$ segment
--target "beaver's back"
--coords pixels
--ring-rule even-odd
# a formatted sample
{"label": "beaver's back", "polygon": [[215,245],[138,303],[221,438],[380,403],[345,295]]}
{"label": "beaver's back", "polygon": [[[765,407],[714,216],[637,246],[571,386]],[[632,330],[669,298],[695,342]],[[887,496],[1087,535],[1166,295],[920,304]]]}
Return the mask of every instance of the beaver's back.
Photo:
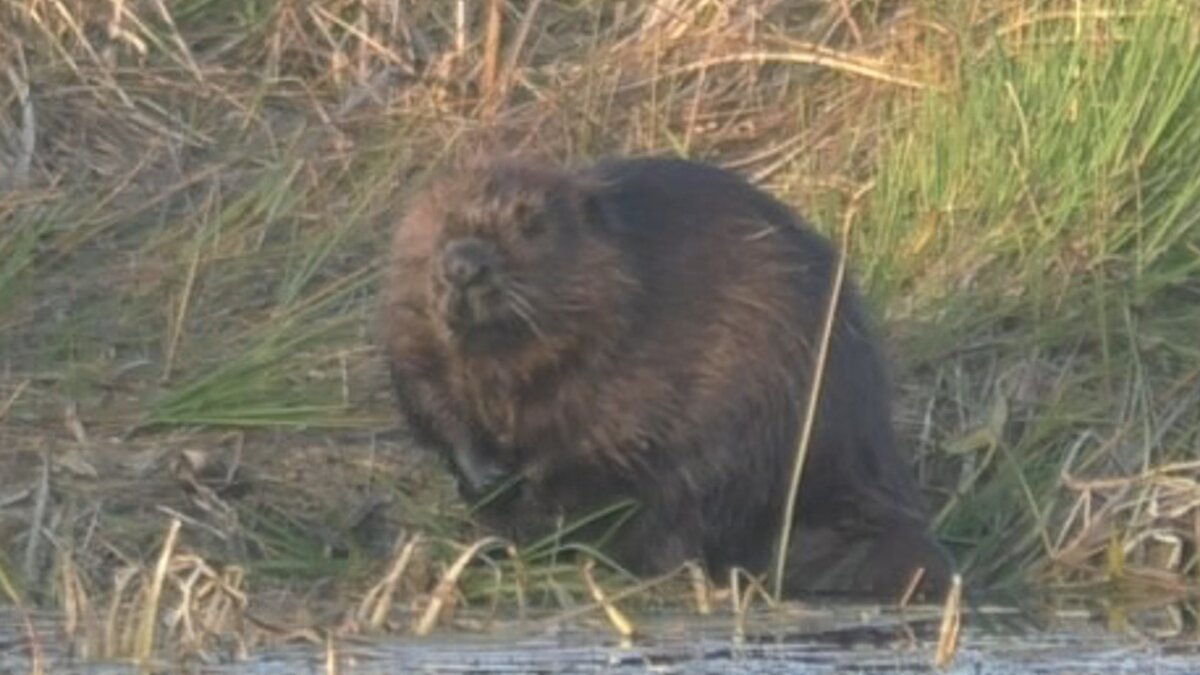
{"label": "beaver's back", "polygon": [[[679,160],[637,159],[603,162],[594,169],[610,186],[603,195],[618,239],[642,285],[634,345],[691,396],[721,398],[724,403],[696,404],[696,415],[711,415],[714,409],[751,420],[758,408],[772,409],[774,415],[757,423],[771,425],[782,442],[738,451],[710,447],[713,464],[757,463],[764,492],[773,494],[782,487],[778,475],[790,473],[801,412],[807,399],[838,254],[828,242],[777,200],[732,173],[701,164]],[[902,506],[916,502],[915,487],[892,439],[885,365],[852,280],[845,280],[824,380],[813,445],[822,449],[810,456],[805,484],[805,511],[836,509],[849,500],[859,509],[876,500]],[[711,420],[692,418],[693,425],[712,424]]]}

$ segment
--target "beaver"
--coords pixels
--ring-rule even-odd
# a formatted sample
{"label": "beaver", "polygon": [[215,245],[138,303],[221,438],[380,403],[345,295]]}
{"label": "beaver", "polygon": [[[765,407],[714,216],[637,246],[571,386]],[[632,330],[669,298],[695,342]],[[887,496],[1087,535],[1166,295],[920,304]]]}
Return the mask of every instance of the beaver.
{"label": "beaver", "polygon": [[[484,525],[523,541],[568,518],[582,518],[619,501],[636,506],[603,542],[602,552],[634,574],[661,573],[692,559],[719,580],[734,566],[760,573],[771,568],[837,261],[834,245],[782,203],[733,172],[698,161],[651,157],[609,158],[581,168],[505,156],[468,162],[442,174],[416,194],[394,230],[384,309],[384,350],[401,419],[416,443],[445,457],[464,497],[475,501],[500,483],[509,486],[475,512]],[[842,287],[804,472],[783,590],[789,596],[811,593],[899,594],[920,568],[926,593],[946,590],[952,561],[930,532],[917,485],[893,435],[885,364],[858,290],[849,280]]]}

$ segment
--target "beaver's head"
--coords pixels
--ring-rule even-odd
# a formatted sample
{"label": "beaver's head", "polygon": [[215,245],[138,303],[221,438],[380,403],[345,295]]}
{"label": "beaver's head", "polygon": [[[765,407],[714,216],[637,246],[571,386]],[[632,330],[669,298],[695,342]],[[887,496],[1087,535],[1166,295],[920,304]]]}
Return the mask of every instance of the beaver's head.
{"label": "beaver's head", "polygon": [[[620,253],[610,233],[603,201],[603,186],[580,175],[513,159],[471,164],[441,176],[420,196],[400,230],[396,244],[399,254],[397,264],[418,267],[427,312],[449,341],[468,352],[498,352],[536,343],[551,345],[574,341],[590,331],[603,330],[620,311],[619,303],[630,291]],[[405,275],[410,281],[415,270],[410,268]]]}

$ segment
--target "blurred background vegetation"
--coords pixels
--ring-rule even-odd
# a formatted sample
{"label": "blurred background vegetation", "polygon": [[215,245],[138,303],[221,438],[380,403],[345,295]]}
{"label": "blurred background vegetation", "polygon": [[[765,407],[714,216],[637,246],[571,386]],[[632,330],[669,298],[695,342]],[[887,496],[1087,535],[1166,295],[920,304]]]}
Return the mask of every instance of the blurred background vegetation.
{"label": "blurred background vegetation", "polygon": [[[896,374],[897,425],[912,455],[941,535],[976,586],[1095,586],[1186,591],[1200,586],[1200,123],[1200,11],[1188,0],[657,0],[653,2],[446,0],[0,0],[0,573],[14,597],[67,604],[120,591],[113,570],[146,571],[173,516],[184,520],[181,542],[206,559],[244,566],[260,599],[317,587],[354,593],[380,572],[363,552],[422,537],[430,544],[407,570],[406,592],[418,598],[474,533],[441,472],[389,434],[394,418],[376,346],[376,292],[388,229],[420,176],[460,150],[484,145],[534,151],[571,163],[611,154],[677,154],[730,166],[791,203],[828,234],[853,217],[852,264],[883,324]],[[541,588],[559,601],[578,587],[577,574],[546,556],[512,593]],[[463,587],[492,588],[494,569],[484,565]]]}

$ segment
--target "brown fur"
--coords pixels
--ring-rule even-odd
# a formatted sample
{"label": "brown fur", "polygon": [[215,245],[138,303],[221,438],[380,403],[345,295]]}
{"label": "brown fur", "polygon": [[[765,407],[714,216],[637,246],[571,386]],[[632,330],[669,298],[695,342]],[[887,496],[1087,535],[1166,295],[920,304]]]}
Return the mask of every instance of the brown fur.
{"label": "brown fur", "polygon": [[[468,498],[513,475],[521,479],[517,487],[479,511],[484,521],[518,539],[540,533],[559,517],[578,518],[625,497],[641,506],[605,545],[606,552],[637,573],[665,572],[687,559],[700,559],[718,579],[733,565],[766,572],[775,545],[836,257],[830,245],[778,202],[727,171],[677,160],[615,160],[575,171],[516,161],[477,162],[448,173],[418,195],[394,234],[386,310],[386,351],[400,408],[416,440],[446,456]],[[885,370],[855,288],[848,283],[843,291],[802,488],[787,592],[830,591],[896,595],[918,565],[926,567],[927,589],[940,593],[951,569],[946,555],[929,534],[917,489],[892,437]],[[486,266],[484,278],[451,293],[451,269],[476,271]]]}

